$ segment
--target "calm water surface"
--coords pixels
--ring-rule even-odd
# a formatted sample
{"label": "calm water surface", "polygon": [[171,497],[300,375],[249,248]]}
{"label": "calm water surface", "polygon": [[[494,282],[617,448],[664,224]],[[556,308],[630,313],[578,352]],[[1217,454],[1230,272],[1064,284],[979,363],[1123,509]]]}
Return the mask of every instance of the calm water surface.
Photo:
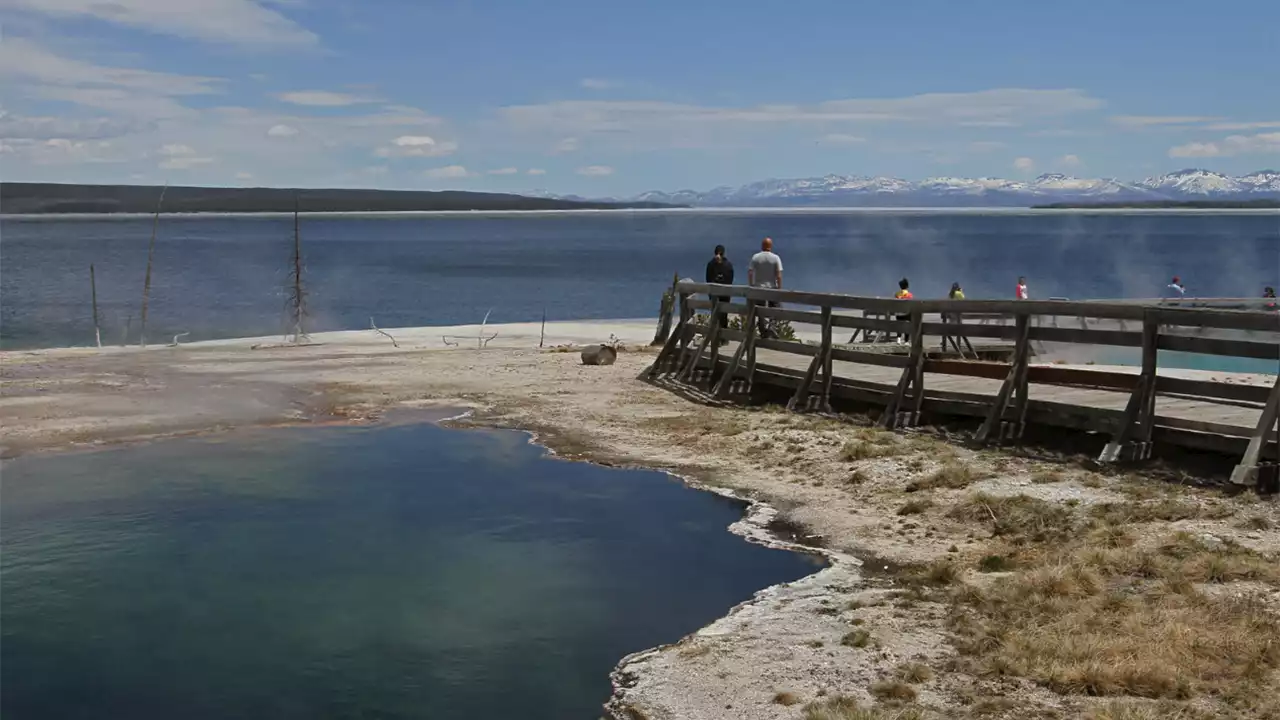
{"label": "calm water surface", "polygon": [[[492,215],[303,217],[302,233],[312,330],[368,328],[371,315],[381,327],[475,323],[492,307],[491,322],[535,321],[546,311],[548,319],[651,317],[673,273],[700,279],[713,246],[723,243],[744,281],[747,260],[765,234],[775,238],[791,288],[891,296],[901,275],[910,277],[917,297],[944,297],[952,281],[962,282],[970,298],[1010,298],[1018,275],[1027,275],[1033,297],[1155,297],[1176,273],[1196,296],[1258,296],[1265,284],[1280,286],[1280,213],[1028,213],[918,212],[788,213],[755,211],[738,213],[605,213]],[[0,346],[31,347],[92,343],[88,266],[95,263],[105,341],[118,342],[126,330],[136,340],[151,218],[21,219],[0,219]],[[293,230],[292,217],[173,217],[162,217],[156,250],[149,327],[153,341],[190,331],[189,340],[280,333]]]}
{"label": "calm water surface", "polygon": [[740,504],[690,489],[662,473],[618,470],[548,459],[520,433],[446,430],[429,424],[384,427],[278,430],[166,442],[81,454],[21,458],[4,464],[0,630],[0,710],[5,718],[584,718],[596,718],[609,693],[608,674],[622,655],[681,637],[715,619],[762,587],[815,571],[812,558],[748,544],[724,529],[742,515]]}

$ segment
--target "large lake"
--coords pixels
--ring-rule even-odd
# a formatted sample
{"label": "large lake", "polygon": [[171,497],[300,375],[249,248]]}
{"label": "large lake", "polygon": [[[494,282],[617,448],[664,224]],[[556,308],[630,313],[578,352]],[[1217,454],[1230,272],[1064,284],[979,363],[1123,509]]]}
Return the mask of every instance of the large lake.
{"label": "large lake", "polygon": [[486,718],[593,720],[610,693],[608,673],[625,654],[677,639],[715,619],[765,585],[796,579],[819,568],[809,557],[750,544],[725,529],[743,514],[740,503],[686,487],[662,473],[613,469],[549,459],[521,433],[449,430],[428,424],[257,431],[75,454],[24,457],[4,463],[0,631],[0,714],[7,718],[151,719]]}
{"label": "large lake", "polygon": [[[1139,213],[875,211],[846,212],[685,212],[651,212],[302,217],[301,228],[312,329],[367,329],[371,315],[383,327],[476,323],[492,307],[491,323],[553,319],[651,317],[673,273],[699,278],[715,244],[724,244],[744,281],[746,260],[766,234],[776,239],[791,288],[891,296],[900,277],[909,276],[918,297],[944,296],[952,281],[962,282],[970,298],[1010,298],[1018,275],[1028,276],[1033,297],[1154,297],[1175,273],[1183,278],[1191,295],[1253,297],[1267,284],[1280,286],[1280,213]],[[92,343],[88,265],[95,264],[105,341],[118,342],[126,326],[136,340],[151,218],[0,219],[0,345],[11,348]],[[188,340],[280,333],[293,232],[292,217],[167,216],[160,219],[148,331],[154,341],[189,331]]]}

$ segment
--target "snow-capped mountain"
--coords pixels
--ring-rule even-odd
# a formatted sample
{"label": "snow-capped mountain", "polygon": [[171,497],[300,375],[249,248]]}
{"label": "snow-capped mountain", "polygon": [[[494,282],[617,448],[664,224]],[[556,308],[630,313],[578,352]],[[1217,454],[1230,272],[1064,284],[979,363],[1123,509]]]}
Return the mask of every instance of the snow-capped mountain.
{"label": "snow-capped mountain", "polygon": [[825,207],[892,206],[1022,206],[1063,202],[1104,202],[1223,199],[1280,198],[1280,171],[1264,170],[1236,178],[1205,170],[1188,169],[1131,183],[1110,179],[1078,178],[1061,174],[1046,174],[1029,181],[988,178],[935,177],[916,182],[896,178],[832,175],[814,178],[765,180],[737,187],[724,186],[707,191],[647,192],[627,200],[698,206],[808,206]]}

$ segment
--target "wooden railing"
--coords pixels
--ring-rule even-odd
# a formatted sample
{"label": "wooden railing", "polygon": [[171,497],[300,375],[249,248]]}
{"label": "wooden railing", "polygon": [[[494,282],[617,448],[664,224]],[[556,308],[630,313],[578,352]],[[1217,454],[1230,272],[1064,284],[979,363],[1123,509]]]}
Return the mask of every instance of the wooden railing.
{"label": "wooden railing", "polygon": [[[1232,481],[1243,484],[1256,483],[1260,467],[1273,474],[1275,465],[1259,465],[1263,452],[1273,445],[1280,402],[1280,379],[1271,387],[1171,377],[1158,373],[1159,350],[1273,361],[1273,372],[1280,371],[1280,316],[1275,311],[1179,307],[1167,302],[903,300],[683,282],[674,285],[679,319],[648,374],[653,378],[666,377],[688,384],[701,368],[710,368],[708,389],[715,398],[727,398],[736,384],[749,390],[756,374],[757,350],[764,349],[811,357],[787,408],[830,410],[834,361],[902,369],[895,383],[884,392],[880,423],[888,428],[917,423],[926,400],[924,376],[930,373],[1002,380],[999,390],[991,397],[976,439],[980,443],[1020,439],[1027,424],[1030,384],[1101,389],[1129,393],[1123,413],[1088,407],[1071,408],[1073,417],[1084,417],[1086,429],[1111,433],[1100,462],[1151,457],[1156,393],[1262,406]],[[1135,348],[1141,351],[1141,369],[1138,374],[1031,364],[1034,343]],[[958,339],[987,338],[1012,342],[1011,362],[1000,363],[930,358],[924,348],[925,337]],[[837,329],[907,336],[911,342],[902,354],[877,352],[865,347],[842,347],[834,340]],[[817,343],[760,337],[756,327],[759,317],[820,327]],[[1161,417],[1161,428],[1183,434],[1243,436],[1239,429],[1197,419]],[[722,328],[718,318],[732,314],[742,318],[741,330]],[[730,357],[720,358],[721,340],[739,342]],[[697,311],[707,311],[708,322],[694,322]]]}

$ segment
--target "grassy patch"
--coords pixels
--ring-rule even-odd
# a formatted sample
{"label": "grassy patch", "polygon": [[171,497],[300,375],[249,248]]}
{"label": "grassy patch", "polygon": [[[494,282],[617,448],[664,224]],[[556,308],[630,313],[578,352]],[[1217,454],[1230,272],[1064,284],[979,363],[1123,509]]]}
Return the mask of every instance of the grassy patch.
{"label": "grassy patch", "polygon": [[934,472],[924,477],[912,481],[905,487],[908,492],[938,488],[953,489],[959,489],[967,487],[972,483],[990,476],[987,472],[973,469],[970,465],[952,462],[944,465]]}
{"label": "grassy patch", "polygon": [[677,436],[676,441],[682,444],[693,444],[708,436],[732,437],[743,433],[750,429],[749,421],[738,414],[731,412],[714,412],[685,415],[650,418],[645,422],[650,426],[664,430]]}
{"label": "grassy patch", "polygon": [[933,505],[932,499],[927,498],[918,498],[907,502],[896,511],[896,515],[903,516],[921,514]]}
{"label": "grassy patch", "polygon": [[806,705],[804,709],[803,720],[922,720],[923,712],[915,706],[901,707],[863,707],[856,699],[846,696],[833,696]]}
{"label": "grassy patch", "polygon": [[[985,673],[1026,677],[1060,693],[1181,699],[1201,694],[1221,694],[1236,686],[1264,681],[1280,664],[1280,622],[1252,599],[1212,598],[1195,591],[1187,579],[1208,577],[1212,571],[1226,577],[1261,571],[1255,560],[1225,560],[1219,551],[1197,548],[1182,536],[1150,553],[1126,548],[1079,548],[1056,564],[1020,572],[984,587],[966,586],[953,594],[957,606],[950,620],[961,653],[978,658]],[[1220,558],[1211,566],[1205,552]]]}
{"label": "grassy patch", "polygon": [[858,628],[847,633],[841,638],[841,644],[845,646],[857,648],[865,648],[870,644],[871,638],[870,632],[862,628]]}
{"label": "grassy patch", "polygon": [[1113,701],[1090,709],[1084,716],[1085,720],[1207,720],[1217,716],[1193,707],[1184,702],[1167,701]]}

